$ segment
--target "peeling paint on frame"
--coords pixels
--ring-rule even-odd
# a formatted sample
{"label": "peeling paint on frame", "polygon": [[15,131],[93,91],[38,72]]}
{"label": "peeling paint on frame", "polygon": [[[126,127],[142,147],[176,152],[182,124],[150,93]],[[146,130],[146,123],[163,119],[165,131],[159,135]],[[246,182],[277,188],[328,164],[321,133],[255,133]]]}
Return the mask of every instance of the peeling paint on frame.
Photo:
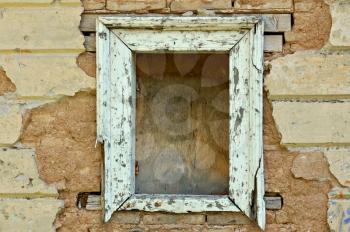
{"label": "peeling paint on frame", "polygon": [[[216,17],[137,16],[118,16],[114,17],[101,17],[97,19],[97,110],[97,136],[99,141],[104,143],[105,154],[103,187],[104,191],[103,203],[104,207],[104,220],[108,221],[115,210],[125,210],[164,211],[175,213],[181,213],[211,211],[227,211],[242,212],[257,222],[263,230],[265,223],[264,183],[263,170],[262,143],[262,109],[263,27],[262,18],[253,16]],[[156,53],[163,50],[175,52],[228,52],[230,56],[230,142],[229,150],[230,166],[229,195],[217,196],[197,195],[135,194],[134,170],[135,164],[135,59],[135,52],[152,52]],[[226,41],[232,35],[232,41]]]}

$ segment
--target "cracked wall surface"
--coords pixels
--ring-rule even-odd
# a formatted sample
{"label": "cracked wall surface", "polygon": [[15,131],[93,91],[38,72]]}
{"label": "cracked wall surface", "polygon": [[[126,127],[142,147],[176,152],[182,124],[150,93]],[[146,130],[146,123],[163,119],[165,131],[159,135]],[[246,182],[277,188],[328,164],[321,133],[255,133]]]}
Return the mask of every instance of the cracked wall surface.
{"label": "cracked wall surface", "polygon": [[185,15],[231,13],[266,13],[291,14],[293,18],[292,30],[281,33],[284,41],[282,52],[265,52],[264,138],[265,193],[281,196],[284,202],[281,209],[267,210],[266,216],[267,222],[266,231],[348,231],[350,227],[350,143],[349,132],[350,113],[349,108],[350,65],[349,61],[350,35],[349,15],[350,5],[349,1],[321,0],[234,0],[207,1],[197,0],[152,0],[148,1],[110,0],[0,0],[0,129],[0,183],[3,187],[0,191],[0,230],[9,231],[245,231],[260,231],[245,218],[230,213],[220,214],[216,213],[179,215],[159,213],[133,212],[115,213],[109,223],[102,223],[102,209],[91,210],[79,206],[77,200],[83,193],[101,194],[101,176],[102,146],[96,143],[95,49],[86,40],[94,37],[85,34],[85,49],[83,33],[79,30],[81,14],[118,13],[173,13]]}
{"label": "cracked wall surface", "polygon": [[95,79],[86,75],[76,64],[76,57],[84,50],[83,43],[84,37],[79,30],[80,16],[83,10],[80,1],[68,1],[38,0],[34,1],[20,0],[12,1],[0,0],[0,134],[0,182],[1,186],[0,195],[0,231],[55,231],[57,227],[54,223],[59,212],[64,206],[64,201],[59,199],[58,191],[66,181],[52,182],[45,180],[40,172],[40,160],[35,146],[25,144],[20,141],[25,125],[25,116],[29,110],[48,103],[52,103],[66,96],[71,96],[82,90],[90,90],[95,88]]}

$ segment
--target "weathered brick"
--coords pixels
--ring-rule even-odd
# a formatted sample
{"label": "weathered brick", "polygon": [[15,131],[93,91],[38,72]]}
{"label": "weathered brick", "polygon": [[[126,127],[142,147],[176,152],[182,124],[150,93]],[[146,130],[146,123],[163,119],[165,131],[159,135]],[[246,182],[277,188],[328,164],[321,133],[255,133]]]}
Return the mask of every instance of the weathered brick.
{"label": "weathered brick", "polygon": [[19,106],[17,105],[8,104],[4,102],[0,102],[0,126],[1,130],[0,137],[0,144],[5,144],[7,145],[15,143],[19,137],[21,128],[22,126],[22,118]]}
{"label": "weathered brick", "polygon": [[221,225],[240,224],[248,224],[250,223],[250,219],[248,217],[241,213],[209,213],[207,216],[207,223],[210,225]]}
{"label": "weathered brick", "polygon": [[171,11],[186,11],[190,10],[207,9],[223,9],[230,8],[232,7],[231,2],[231,0],[173,0],[170,5]]}
{"label": "weathered brick", "polygon": [[348,150],[329,150],[331,151],[327,151],[324,153],[328,161],[330,170],[331,172],[343,186],[347,186],[350,187],[350,151]]}
{"label": "weathered brick", "polygon": [[234,8],[241,9],[253,9],[258,11],[259,10],[279,10],[292,11],[293,7],[293,1],[291,0],[235,0],[234,3]]}
{"label": "weathered brick", "polygon": [[118,211],[120,212],[115,212],[113,215],[113,222],[115,222],[119,224],[139,224],[140,220],[140,212],[128,212]]}
{"label": "weathered brick", "polygon": [[83,0],[82,2],[85,10],[95,10],[102,9],[104,8],[106,4],[106,0]]}
{"label": "weathered brick", "polygon": [[330,37],[329,42],[334,46],[350,46],[350,13],[349,15],[350,9],[350,2],[347,0],[341,0],[339,1],[329,1],[332,2],[330,6],[332,18],[332,25]]}
{"label": "weathered brick", "polygon": [[[326,43],[328,41],[332,23],[329,6],[325,2],[321,0],[294,0],[297,8],[295,13],[293,13],[293,24],[292,31],[285,32],[285,39],[286,45],[290,46],[292,51],[310,49],[318,49],[323,47]],[[310,8],[308,10],[306,5],[302,5],[300,4],[309,4]]]}
{"label": "weathered brick", "polygon": [[52,231],[56,231],[53,225],[57,212],[58,214],[59,209],[63,207],[63,202],[59,200],[53,199],[44,198],[42,199],[34,199],[30,200],[22,199],[0,199],[0,231],[13,232],[24,231],[47,232]]}
{"label": "weathered brick", "polygon": [[282,144],[305,144],[340,143],[350,143],[350,102],[339,102],[335,103],[329,102],[324,102],[320,103],[314,102],[273,102],[273,114],[278,128],[282,136]]}
{"label": "weathered brick", "polygon": [[151,214],[147,214],[143,216],[143,222],[146,224],[203,224],[205,221],[205,215],[199,214],[167,214],[157,213],[153,213]]}
{"label": "weathered brick", "polygon": [[33,150],[29,149],[8,149],[4,148],[0,150],[0,194],[10,195],[13,194],[41,194],[58,195],[56,189],[47,185],[40,179],[37,171],[37,167],[35,161],[35,154]]}
{"label": "weathered brick", "polygon": [[108,10],[127,11],[148,10],[152,10],[161,9],[166,7],[166,0],[107,0],[106,7]]}
{"label": "weathered brick", "polygon": [[296,96],[308,96],[310,97],[320,95],[347,95],[350,91],[350,53],[348,52],[324,54],[318,51],[308,51],[304,52],[300,52],[273,60],[271,63],[271,68],[270,73],[267,77],[265,83],[266,88],[269,92],[269,99],[292,98]]}
{"label": "weathered brick", "polygon": [[330,175],[328,167],[328,164],[322,153],[302,153],[304,154],[299,154],[293,161],[293,165],[291,169],[292,172],[295,178],[302,178],[308,180],[318,180],[323,181],[329,179],[330,179]]}
{"label": "weathered brick", "polygon": [[[7,8],[1,11],[0,30],[0,50],[17,49],[60,49],[73,49],[84,50],[83,46],[84,38],[79,29],[80,19],[80,15],[82,11],[83,7],[56,7],[38,8],[27,7],[23,8]],[[16,29],[14,33],[14,28]]]}
{"label": "weathered brick", "polygon": [[19,55],[13,54],[15,55],[0,55],[0,64],[2,65],[8,76],[17,87],[16,93],[21,97],[41,97],[39,96],[53,97],[63,95],[74,95],[78,90],[93,88],[95,87],[95,79],[87,76],[76,64],[76,55],[72,54],[51,55],[49,54],[27,54]]}

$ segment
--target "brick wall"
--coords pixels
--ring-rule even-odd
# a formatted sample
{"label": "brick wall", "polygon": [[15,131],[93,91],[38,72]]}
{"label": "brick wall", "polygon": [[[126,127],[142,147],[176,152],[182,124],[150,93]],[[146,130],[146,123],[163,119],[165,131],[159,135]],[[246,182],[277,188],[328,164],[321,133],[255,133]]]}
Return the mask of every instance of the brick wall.
{"label": "brick wall", "polygon": [[0,231],[135,231],[258,231],[258,228],[245,219],[233,214],[201,214],[179,215],[158,213],[130,212],[115,213],[110,223],[102,224],[100,209],[90,210],[81,204],[83,193],[99,194],[102,153],[100,145],[95,146],[96,129],[94,32],[89,26],[97,14],[137,13],[142,14],[152,13],[196,15],[231,14],[276,14],[291,15],[293,24],[290,30],[267,32],[266,35],[279,36],[284,40],[280,50],[265,52],[264,147],[266,193],[283,197],[282,209],[267,210],[267,231],[348,231],[350,227],[350,128],[349,88],[350,84],[350,28],[349,19],[350,5],[349,1],[321,0],[216,0],[82,0],[24,0],[0,0],[0,185]]}

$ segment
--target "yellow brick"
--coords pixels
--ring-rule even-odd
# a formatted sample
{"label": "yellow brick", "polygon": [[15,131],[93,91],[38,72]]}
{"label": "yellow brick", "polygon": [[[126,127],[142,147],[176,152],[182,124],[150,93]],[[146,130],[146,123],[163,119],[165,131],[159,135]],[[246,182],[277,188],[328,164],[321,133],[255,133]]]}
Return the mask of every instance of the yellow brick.
{"label": "yellow brick", "polygon": [[22,118],[19,106],[17,105],[8,104],[4,102],[0,102],[0,145],[7,145],[15,143],[19,137],[22,124]]}
{"label": "yellow brick", "polygon": [[234,8],[239,9],[253,9],[258,11],[259,10],[281,10],[292,11],[293,9],[293,1],[291,0],[235,0],[234,3]]}
{"label": "yellow brick", "polygon": [[152,10],[165,8],[166,6],[166,0],[107,0],[107,4],[106,8],[110,10],[125,11],[148,10]]}
{"label": "yellow brick", "polygon": [[336,103],[328,102],[324,102],[320,103],[316,102],[273,102],[273,115],[279,130],[282,136],[282,143],[287,145],[302,144],[310,145],[336,143],[350,143],[350,102],[340,102]]}
{"label": "yellow brick", "polygon": [[0,25],[0,50],[25,49],[79,49],[84,50],[83,46],[84,38],[79,29],[80,19],[80,15],[82,11],[82,7],[42,7],[34,8],[26,7],[24,8],[6,8],[2,10]]}
{"label": "yellow brick", "polygon": [[34,199],[30,200],[22,199],[0,199],[0,231],[13,232],[28,231],[43,232],[56,231],[53,224],[59,209],[63,207],[63,201],[54,199],[42,198],[44,199]]}
{"label": "yellow brick", "polygon": [[19,196],[30,196],[30,194],[54,196],[58,194],[55,188],[49,186],[42,181],[39,177],[35,160],[35,152],[31,149],[20,149],[2,148],[0,151],[0,196],[3,195],[10,196],[13,194]]}
{"label": "yellow brick", "polygon": [[12,55],[0,55],[0,64],[4,69],[9,77],[16,86],[16,94],[20,97],[55,97],[63,95],[74,95],[77,91],[87,89],[95,89],[95,78],[89,77],[77,66],[76,61],[77,54],[26,54],[20,55],[14,54]]}
{"label": "yellow brick", "polygon": [[173,0],[170,6],[171,6],[171,11],[185,11],[203,9],[225,9],[230,8],[232,7],[231,0]]}
{"label": "yellow brick", "polygon": [[318,51],[306,52],[300,52],[273,60],[271,63],[271,68],[270,73],[267,77],[265,83],[266,88],[269,92],[269,96],[271,99],[301,97],[311,97],[321,95],[342,95],[346,95],[350,93],[350,52],[324,54]]}

